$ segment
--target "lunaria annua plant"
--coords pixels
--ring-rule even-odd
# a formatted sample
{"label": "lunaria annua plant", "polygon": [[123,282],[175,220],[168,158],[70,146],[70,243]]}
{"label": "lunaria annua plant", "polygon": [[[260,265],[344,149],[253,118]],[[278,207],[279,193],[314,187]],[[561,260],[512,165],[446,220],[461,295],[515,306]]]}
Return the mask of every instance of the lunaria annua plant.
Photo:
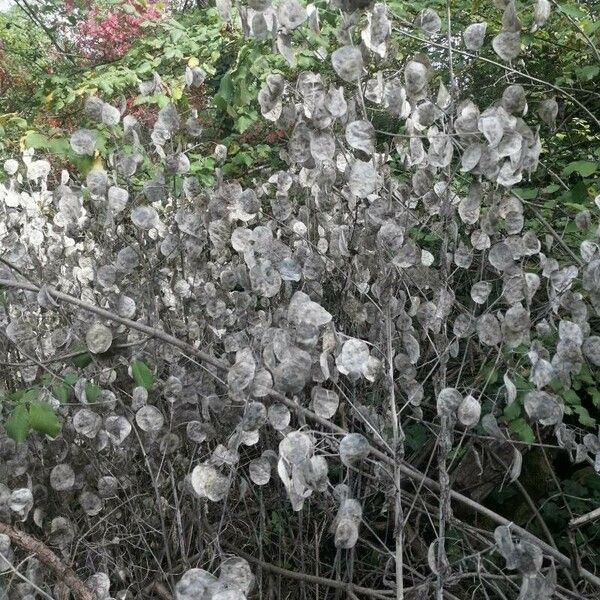
{"label": "lunaria annua plant", "polygon": [[[554,440],[574,461],[587,461],[600,471],[600,443],[596,435],[565,424],[562,395],[583,367],[600,367],[600,339],[590,322],[600,307],[600,249],[598,236],[571,250],[553,229],[534,227],[530,206],[511,190],[537,170],[541,149],[540,132],[554,127],[558,107],[553,95],[530,102],[514,68],[489,106],[461,96],[461,82],[449,65],[492,48],[497,69],[520,56],[521,21],[512,1],[501,2],[501,29],[492,34],[486,23],[473,23],[454,35],[431,8],[397,27],[432,56],[416,51],[397,72],[382,68],[396,22],[383,4],[365,6],[352,0],[332,3],[330,16],[341,10],[338,45],[325,60],[322,73],[301,72],[293,82],[276,72],[265,79],[258,100],[263,118],[289,133],[281,170],[261,173],[252,185],[226,180],[217,169],[215,187],[207,190],[192,176],[186,151],[203,138],[195,113],[180,114],[172,103],[163,107],[149,133],[132,117],[92,96],[85,106],[90,123],[72,133],[70,146],[79,155],[93,155],[98,140],[94,122],[105,124],[122,142],[103,167],[94,167],[80,183],[64,170],[52,188],[51,164],[28,153],[5,164],[8,181],[0,190],[3,350],[12,362],[11,382],[38,387],[39,397],[20,417],[32,419],[42,401],[58,413],[62,430],[46,436],[32,435],[21,445],[2,435],[2,522],[28,528],[78,573],[64,582],[76,593],[78,577],[91,576],[86,587],[98,598],[173,597],[179,599],[243,600],[254,589],[277,598],[274,576],[301,580],[301,591],[316,585],[367,597],[512,598],[543,600],[572,597],[571,584],[582,594],[598,594],[600,579],[557,548],[483,506],[482,498],[454,483],[475,470],[481,482],[490,476],[479,450],[486,443],[509,453],[501,477],[519,480],[523,447],[498,419],[505,408],[519,402],[542,440]],[[234,13],[228,0],[216,0],[222,18],[240,22],[248,37],[269,38],[292,67],[304,38],[293,32],[319,28],[319,9],[296,2],[251,2]],[[299,542],[298,565],[308,565],[303,539],[314,526],[291,530],[293,513],[327,515],[324,527],[315,523],[317,554],[334,567],[317,575],[277,566],[276,545],[291,536]],[[28,598],[57,578],[47,557],[37,556],[16,588]],[[436,441],[425,458],[405,448],[405,428],[414,423],[426,424]],[[0,539],[7,566],[21,541],[9,527]],[[83,347],[90,351],[88,363],[75,369],[59,359]],[[535,30],[549,17],[549,2],[538,0],[533,18]],[[372,119],[382,113],[395,125],[386,137]],[[184,74],[189,87],[205,80],[199,67]],[[146,95],[161,85],[157,75],[140,86]],[[217,145],[214,158],[220,166],[227,158],[227,148]],[[264,539],[267,518],[281,541]],[[586,229],[595,217],[587,210],[576,221]],[[501,384],[490,384],[489,365],[500,373]],[[375,524],[392,514],[384,536]],[[467,442],[471,453],[456,453]]]}

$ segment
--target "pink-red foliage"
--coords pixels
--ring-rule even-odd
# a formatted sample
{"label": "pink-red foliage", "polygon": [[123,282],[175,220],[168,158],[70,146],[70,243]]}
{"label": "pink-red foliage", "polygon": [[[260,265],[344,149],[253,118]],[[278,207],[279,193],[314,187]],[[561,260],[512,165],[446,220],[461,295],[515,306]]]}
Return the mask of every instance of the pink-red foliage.
{"label": "pink-red foliage", "polygon": [[92,5],[83,20],[79,22],[75,34],[77,47],[82,56],[92,62],[102,62],[116,59],[126,53],[133,41],[142,35],[142,23],[155,22],[162,18],[164,11],[164,3],[153,0],[147,0],[143,2],[133,2],[126,0],[121,0],[105,9]]}

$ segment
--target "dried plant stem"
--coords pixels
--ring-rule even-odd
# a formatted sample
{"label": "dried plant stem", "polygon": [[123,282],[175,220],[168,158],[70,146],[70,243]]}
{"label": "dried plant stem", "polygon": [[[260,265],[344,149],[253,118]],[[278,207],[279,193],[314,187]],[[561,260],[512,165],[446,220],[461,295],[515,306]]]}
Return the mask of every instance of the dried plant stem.
{"label": "dried plant stem", "polygon": [[581,516],[577,518],[572,519],[569,523],[569,527],[576,528],[591,522],[597,519],[600,519],[600,507],[596,509]]}
{"label": "dried plant stem", "polygon": [[[53,288],[47,287],[45,289],[49,295],[55,299],[71,304],[96,315],[111,321],[122,324],[132,329],[145,333],[149,336],[163,341],[182,350],[187,353],[195,356],[201,360],[222,370],[227,370],[229,365],[183,341],[159,329],[125,318],[120,317],[115,313],[88,303],[68,294],[58,291]],[[40,292],[40,287],[28,282],[4,279],[0,279],[0,286],[26,290],[34,292]]]}
{"label": "dried plant stem", "polygon": [[[228,370],[229,365],[210,355],[160,330],[128,319],[124,319],[106,310],[87,303],[77,298],[50,288],[46,288],[47,292],[56,299],[76,306],[110,320],[120,323],[170,344],[222,370]],[[552,557],[561,565],[572,568],[572,560],[539,538],[488,508],[456,491],[449,489],[449,497],[499,525],[511,525],[511,530],[517,535],[538,545],[543,552]],[[323,426],[334,433],[345,435],[348,431],[321,417],[275,390],[270,390],[269,396],[276,399],[295,411],[299,411],[308,419]],[[421,484],[428,489],[440,493],[440,484],[403,461],[398,464],[399,473]],[[37,292],[40,288],[27,282],[8,279],[0,279],[0,286]],[[393,456],[372,445],[371,450],[372,456],[393,467],[396,462]],[[586,569],[580,569],[579,573],[582,578],[600,588],[600,578]]]}
{"label": "dried plant stem", "polygon": [[392,420],[394,463],[394,522],[395,554],[396,600],[404,600],[403,569],[404,525],[403,509],[401,500],[402,486],[400,464],[404,457],[404,437],[396,405],[392,339],[392,321],[389,303],[386,312],[386,351],[388,366],[389,392],[390,411]]}
{"label": "dried plant stem", "polygon": [[438,474],[440,494],[438,518],[437,562],[436,595],[436,600],[443,600],[444,596],[444,588],[448,567],[448,562],[445,543],[446,535],[446,525],[450,511],[450,483],[447,465],[448,454],[452,446],[452,435],[450,417],[443,415],[441,418],[441,425],[439,442],[438,447]]}
{"label": "dried plant stem", "polygon": [[7,524],[0,522],[0,533],[8,536],[13,544],[32,554],[45,566],[54,573],[58,581],[68,586],[77,600],[96,600],[94,595],[85,585],[68,565],[61,561],[55,553],[42,542],[24,532],[18,530]]}
{"label": "dried plant stem", "polygon": [[237,555],[260,567],[265,570],[282,576],[286,578],[322,586],[343,590],[349,593],[359,594],[383,600],[390,600],[390,596],[385,594],[385,592],[359,586],[345,582],[314,575],[293,571],[274,565],[245,552],[238,547],[240,546],[221,542],[221,546],[228,547],[236,552]]}

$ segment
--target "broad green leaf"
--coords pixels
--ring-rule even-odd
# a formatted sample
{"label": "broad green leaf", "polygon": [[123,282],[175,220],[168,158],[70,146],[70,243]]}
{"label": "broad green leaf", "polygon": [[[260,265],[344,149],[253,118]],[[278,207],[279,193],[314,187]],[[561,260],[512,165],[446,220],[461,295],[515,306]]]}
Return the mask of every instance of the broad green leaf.
{"label": "broad green leaf", "polygon": [[597,77],[600,72],[600,66],[596,65],[589,65],[576,69],[576,73],[579,80],[584,81],[589,81]]}
{"label": "broad green leaf", "polygon": [[33,132],[26,135],[25,140],[25,145],[29,148],[39,149],[46,148],[49,141],[48,137],[40,133]]}
{"label": "broad green leaf", "polygon": [[45,147],[51,152],[58,155],[64,156],[74,154],[71,150],[69,140],[65,138],[52,138],[54,139],[49,139]]}
{"label": "broad green leaf", "polygon": [[133,360],[130,366],[131,372],[131,376],[137,385],[145,388],[149,391],[152,387],[154,382],[154,377],[149,367],[144,362],[137,360]]}
{"label": "broad green leaf", "polygon": [[581,19],[587,17],[586,12],[576,6],[575,4],[562,3],[558,5],[560,10],[567,15],[576,19]]}
{"label": "broad green leaf", "polygon": [[136,68],[136,72],[141,75],[144,74],[148,73],[152,71],[152,66],[150,62],[146,61],[144,61]]}
{"label": "broad green leaf", "polygon": [[574,412],[578,415],[579,423],[584,426],[589,427],[595,427],[597,422],[593,417],[591,417],[587,409],[583,406],[579,405],[573,407]]}
{"label": "broad green leaf", "polygon": [[100,394],[101,390],[97,385],[92,382],[86,383],[85,391],[86,395],[86,399],[88,403],[94,403],[97,399]]}
{"label": "broad green leaf", "polygon": [[24,404],[19,404],[11,413],[5,424],[6,433],[18,444],[22,444],[26,439],[30,426],[30,418],[28,410]]}
{"label": "broad green leaf", "polygon": [[570,163],[562,170],[562,174],[565,176],[571,175],[573,173],[579,173],[583,177],[588,177],[595,173],[598,167],[598,163],[593,161],[581,160],[579,161],[575,161]]}
{"label": "broad green leaf", "polygon": [[600,409],[600,390],[599,390],[595,388],[591,390],[589,390],[592,395],[592,401],[595,407]]}
{"label": "broad green leaf", "polygon": [[522,199],[528,200],[530,199],[534,199],[538,196],[538,192],[539,192],[538,188],[513,188],[513,192],[517,195]]}
{"label": "broad green leaf", "polygon": [[[580,180],[573,188],[570,193],[570,197],[574,203],[580,203],[585,204],[588,199],[588,190],[586,185],[584,181]],[[580,208],[576,210],[581,210]]]}
{"label": "broad green leaf", "polygon": [[50,404],[43,402],[32,402],[29,409],[29,424],[30,428],[40,433],[55,437],[60,433],[61,427],[56,414]]}
{"label": "broad green leaf", "polygon": [[543,194],[552,194],[561,189],[559,185],[557,184],[550,184],[542,189]]}
{"label": "broad green leaf", "polygon": [[589,21],[583,24],[583,29],[588,35],[592,35],[596,33],[600,28],[600,20],[595,20],[597,21]]}
{"label": "broad green leaf", "polygon": [[423,447],[427,441],[428,433],[426,427],[419,423],[414,423],[416,424],[409,425],[406,430],[406,444],[415,451]]}
{"label": "broad green leaf", "polygon": [[92,357],[88,351],[73,357],[72,361],[75,366],[82,369],[89,365],[93,361]]}
{"label": "broad green leaf", "polygon": [[590,385],[594,385],[597,380],[590,370],[588,366],[584,365],[581,369],[577,376],[577,380],[579,380]]}
{"label": "broad green leaf", "polygon": [[23,403],[32,401],[37,400],[39,393],[39,389],[36,387],[28,389],[20,389],[16,391],[9,395],[10,400],[15,403]]}
{"label": "broad green leaf", "polygon": [[52,392],[55,397],[62,403],[66,403],[69,398],[69,390],[68,386],[64,383],[59,383],[52,386]]}
{"label": "broad green leaf", "polygon": [[515,401],[510,404],[511,405],[506,406],[503,412],[505,418],[509,421],[513,421],[518,418],[521,414],[521,406],[519,402]]}
{"label": "broad green leaf", "polygon": [[64,380],[66,384],[73,387],[78,380],[78,377],[76,373],[69,373],[64,376]]}
{"label": "broad green leaf", "polygon": [[512,433],[513,433],[521,440],[528,443],[532,443],[535,442],[535,435],[533,430],[530,425],[526,422],[524,418],[520,418],[510,423],[509,428]]}
{"label": "broad green leaf", "polygon": [[257,114],[242,113],[236,120],[236,129],[241,133],[243,133],[249,129],[257,120]]}
{"label": "broad green leaf", "polygon": [[578,394],[572,389],[566,389],[562,391],[562,396],[566,403],[572,405],[581,405],[581,400]]}

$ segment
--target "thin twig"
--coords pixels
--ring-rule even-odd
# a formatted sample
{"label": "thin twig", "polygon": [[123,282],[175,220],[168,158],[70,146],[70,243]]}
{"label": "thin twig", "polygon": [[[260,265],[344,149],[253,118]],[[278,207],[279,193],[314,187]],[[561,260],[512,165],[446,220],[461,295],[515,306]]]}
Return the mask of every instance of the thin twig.
{"label": "thin twig", "polygon": [[394,513],[395,561],[396,583],[396,600],[404,600],[403,569],[404,535],[404,519],[401,499],[402,489],[401,472],[399,468],[400,461],[404,460],[404,437],[396,405],[392,339],[392,320],[389,302],[386,312],[386,339],[389,386],[389,395],[390,409],[392,421],[394,461]]}
{"label": "thin twig", "polygon": [[235,545],[224,542],[220,542],[222,546],[230,548],[237,555],[259,566],[263,569],[287,578],[323,586],[333,588],[364,595],[382,600],[390,600],[390,598],[385,592],[359,586],[342,581],[338,581],[319,576],[293,571],[274,565],[245,552]]}

